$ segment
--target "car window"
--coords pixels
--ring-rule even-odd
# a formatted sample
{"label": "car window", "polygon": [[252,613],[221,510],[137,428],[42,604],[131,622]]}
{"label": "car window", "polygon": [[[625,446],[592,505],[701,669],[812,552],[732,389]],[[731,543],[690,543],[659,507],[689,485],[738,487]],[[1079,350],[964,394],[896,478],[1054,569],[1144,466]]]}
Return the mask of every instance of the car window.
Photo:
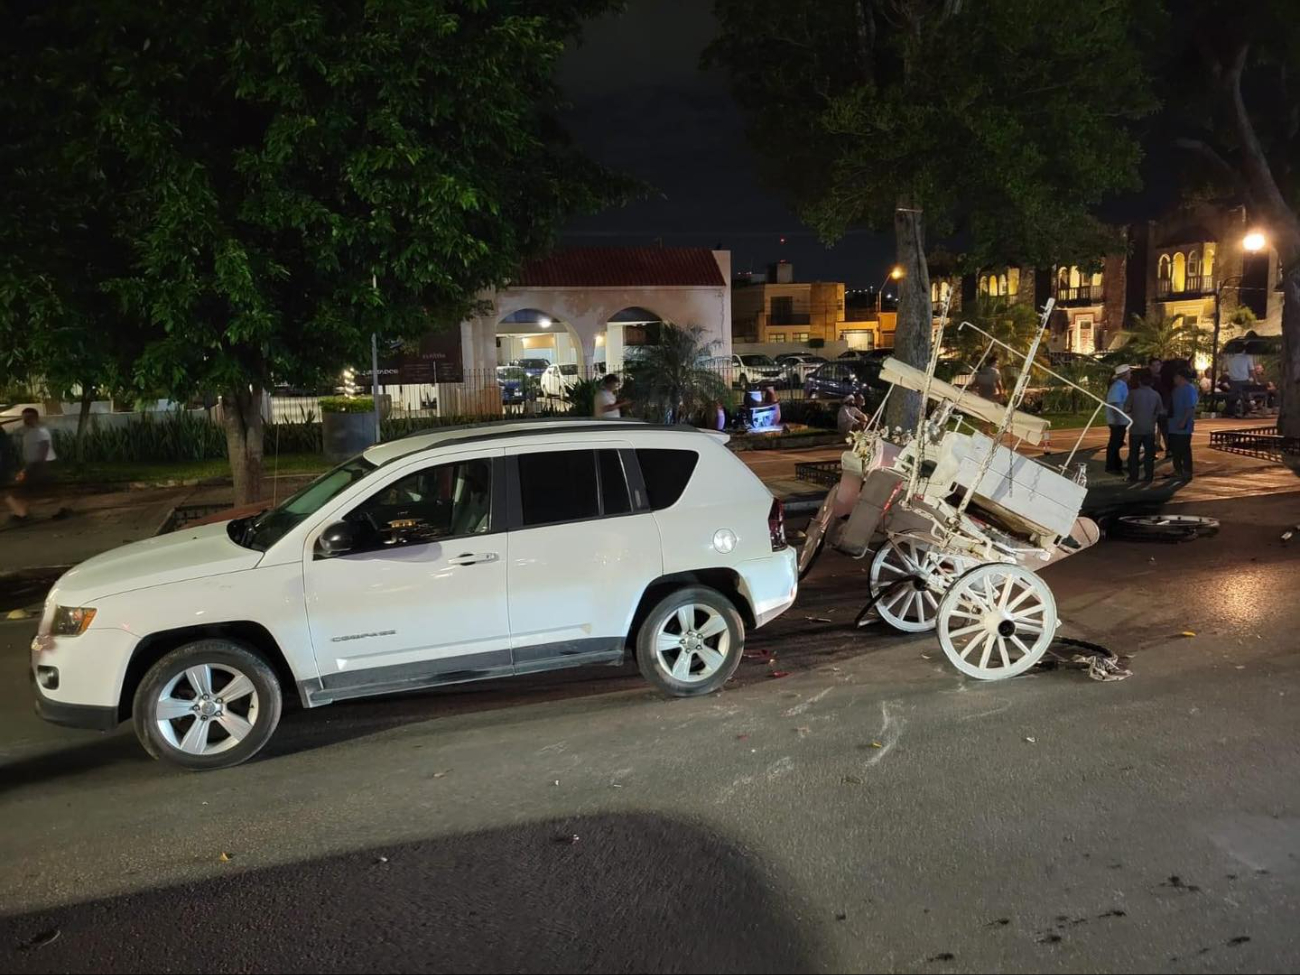
{"label": "car window", "polygon": [[749,354],[740,356],[745,365],[757,366],[772,366],[776,364],[769,356],[760,354]]}
{"label": "car window", "polygon": [[423,468],[381,489],[349,513],[344,520],[354,528],[355,550],[371,550],[397,545],[427,543],[445,539],[485,533],[489,530],[491,510],[491,460],[482,458]]}
{"label": "car window", "polygon": [[661,510],[670,507],[678,501],[689,482],[698,461],[698,455],[695,451],[676,449],[637,449],[637,456],[652,509]]}
{"label": "car window", "polygon": [[606,517],[630,513],[632,508],[626,476],[619,453],[615,450],[598,450],[597,461],[599,471],[602,508],[602,512]]}
{"label": "car window", "polygon": [[303,521],[345,490],[377,469],[376,465],[359,455],[321,476],[277,506],[251,520],[241,519],[232,523],[228,530],[233,540],[248,547],[264,551]]}
{"label": "car window", "polygon": [[558,367],[562,375],[577,375],[578,372],[578,368],[576,364],[568,364]]}
{"label": "car window", "polygon": [[529,527],[598,517],[600,509],[598,496],[595,450],[574,450],[530,453],[518,455],[522,526]]}

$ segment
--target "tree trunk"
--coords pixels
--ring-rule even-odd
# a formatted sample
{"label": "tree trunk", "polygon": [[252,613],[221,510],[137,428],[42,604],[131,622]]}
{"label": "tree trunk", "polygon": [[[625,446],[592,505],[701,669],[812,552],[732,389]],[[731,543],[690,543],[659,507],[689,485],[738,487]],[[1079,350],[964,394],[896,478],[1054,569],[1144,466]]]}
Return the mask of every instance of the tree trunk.
{"label": "tree trunk", "polygon": [[258,501],[262,498],[263,441],[262,392],[260,386],[234,388],[225,392],[221,399],[223,422],[226,434],[228,453],[234,485],[234,506],[239,507]]}
{"label": "tree trunk", "polygon": [[[909,200],[900,200],[895,214],[896,256],[904,276],[898,281],[899,297],[893,356],[916,368],[925,369],[929,361],[933,321],[929,279],[924,244],[923,213]],[[885,420],[890,427],[901,427],[906,431],[914,431],[920,415],[920,393],[896,387],[891,393]]]}
{"label": "tree trunk", "polygon": [[1278,386],[1280,399],[1278,423],[1279,431],[1285,436],[1300,437],[1300,265],[1293,264],[1285,273],[1281,283],[1283,292],[1281,376]]}
{"label": "tree trunk", "polygon": [[82,465],[84,458],[84,434],[89,421],[90,412],[95,390],[93,385],[82,382],[78,419],[75,437],[75,460],[78,467]]}

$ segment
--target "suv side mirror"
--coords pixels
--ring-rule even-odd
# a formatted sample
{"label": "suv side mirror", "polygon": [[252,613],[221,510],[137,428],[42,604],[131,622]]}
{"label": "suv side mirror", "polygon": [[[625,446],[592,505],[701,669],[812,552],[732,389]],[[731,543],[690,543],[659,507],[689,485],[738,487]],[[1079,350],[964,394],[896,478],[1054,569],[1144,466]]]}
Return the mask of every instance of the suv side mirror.
{"label": "suv side mirror", "polygon": [[332,558],[347,554],[353,550],[356,541],[353,527],[346,522],[340,521],[328,526],[318,538],[316,549],[321,558]]}

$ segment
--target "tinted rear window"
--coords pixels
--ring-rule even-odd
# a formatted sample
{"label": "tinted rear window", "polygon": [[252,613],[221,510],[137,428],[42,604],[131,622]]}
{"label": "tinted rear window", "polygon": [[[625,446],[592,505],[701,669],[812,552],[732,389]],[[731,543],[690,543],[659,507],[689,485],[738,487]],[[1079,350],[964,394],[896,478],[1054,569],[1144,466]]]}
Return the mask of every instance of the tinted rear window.
{"label": "tinted rear window", "polygon": [[630,513],[632,509],[628,487],[621,459],[616,450],[601,450],[597,453],[603,511],[604,516],[618,515]]}
{"label": "tinted rear window", "polygon": [[678,501],[685,489],[698,462],[698,455],[695,451],[672,449],[638,449],[637,454],[652,510],[660,510],[670,507]]}
{"label": "tinted rear window", "polygon": [[599,511],[594,450],[525,453],[518,457],[522,522],[525,527],[598,517]]}

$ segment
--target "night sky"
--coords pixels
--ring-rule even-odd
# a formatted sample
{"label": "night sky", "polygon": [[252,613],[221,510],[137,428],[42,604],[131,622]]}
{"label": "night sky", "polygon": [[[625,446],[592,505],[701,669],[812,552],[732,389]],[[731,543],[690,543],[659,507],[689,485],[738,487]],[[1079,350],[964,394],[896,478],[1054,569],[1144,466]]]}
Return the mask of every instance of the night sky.
{"label": "night sky", "polygon": [[[892,263],[893,238],[856,230],[828,249],[798,220],[776,191],[760,185],[756,157],[745,141],[742,117],[720,72],[702,72],[699,55],[718,29],[709,0],[630,0],[626,12],[588,23],[583,40],[563,61],[559,78],[572,106],[565,122],[586,153],[610,167],[634,176],[656,188],[649,199],[570,223],[561,242],[572,245],[653,244],[661,240],[664,246],[720,246],[732,250],[734,270],[761,270],[780,257],[793,262],[798,280],[843,280],[851,287],[877,287]],[[1173,203],[1175,158],[1169,147],[1171,133],[1161,133],[1156,119],[1142,172],[1147,189],[1128,198],[1108,201],[1101,215],[1117,223],[1156,215]]]}
{"label": "night sky", "polygon": [[891,263],[892,239],[862,232],[852,233],[829,250],[796,218],[777,193],[760,185],[756,159],[745,140],[742,117],[720,73],[699,70],[700,53],[717,31],[709,0],[631,0],[624,14],[604,17],[587,25],[583,41],[564,61],[559,78],[573,108],[566,118],[571,133],[588,154],[608,166],[650,183],[657,191],[642,202],[570,223],[562,242],[570,245],[639,244],[722,247],[733,252],[733,270],[761,270],[780,257],[793,262],[798,280],[844,280],[852,287],[877,286]]}

